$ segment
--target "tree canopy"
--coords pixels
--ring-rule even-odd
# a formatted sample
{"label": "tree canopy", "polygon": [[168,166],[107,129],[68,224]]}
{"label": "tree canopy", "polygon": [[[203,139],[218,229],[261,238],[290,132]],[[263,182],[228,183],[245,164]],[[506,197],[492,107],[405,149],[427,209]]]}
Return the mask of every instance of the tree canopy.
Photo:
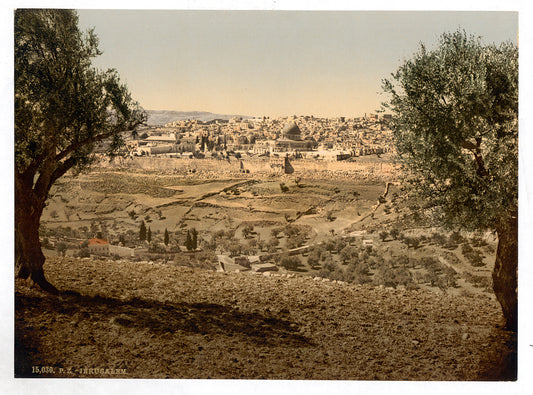
{"label": "tree canopy", "polygon": [[518,49],[513,43],[482,45],[481,39],[459,32],[442,34],[439,47],[429,52],[423,44],[411,60],[406,61],[390,79],[383,82],[384,91],[391,95],[391,100],[384,106],[393,113],[392,125],[398,153],[411,171],[411,183],[418,194],[433,201],[442,209],[443,219],[448,225],[459,225],[470,229],[491,228],[506,220],[517,207],[518,176]]}
{"label": "tree canopy", "polygon": [[[94,159],[92,153],[96,143],[111,138],[108,153],[115,153],[122,142],[121,132],[132,129],[146,119],[143,110],[131,97],[125,85],[121,84],[116,70],[99,71],[91,65],[91,59],[101,54],[98,48],[98,40],[93,30],[83,33],[77,27],[78,15],[72,10],[17,10],[15,14],[15,163],[17,171],[28,176],[39,174],[37,183],[46,188],[72,167],[83,168]],[[54,168],[52,173],[42,171],[46,165]]]}

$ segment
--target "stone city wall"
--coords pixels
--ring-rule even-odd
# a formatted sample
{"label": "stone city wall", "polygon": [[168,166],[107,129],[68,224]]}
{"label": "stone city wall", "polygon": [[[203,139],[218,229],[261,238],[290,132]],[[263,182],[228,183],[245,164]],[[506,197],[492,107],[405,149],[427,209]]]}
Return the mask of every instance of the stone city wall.
{"label": "stone city wall", "polygon": [[[154,157],[137,157],[125,159],[121,158],[112,162],[101,163],[103,167],[118,168],[128,168],[152,171],[172,172],[180,174],[195,173],[234,174],[243,172],[240,164],[241,160],[233,158],[229,160],[221,159],[201,159]],[[374,162],[326,161],[310,159],[295,159],[290,161],[295,171],[293,175],[312,175],[316,173],[339,173],[347,175],[383,175],[390,176],[398,174],[399,165],[385,162]],[[248,174],[283,174],[283,169],[280,165],[281,161],[268,158],[242,158],[244,172],[250,171]]]}

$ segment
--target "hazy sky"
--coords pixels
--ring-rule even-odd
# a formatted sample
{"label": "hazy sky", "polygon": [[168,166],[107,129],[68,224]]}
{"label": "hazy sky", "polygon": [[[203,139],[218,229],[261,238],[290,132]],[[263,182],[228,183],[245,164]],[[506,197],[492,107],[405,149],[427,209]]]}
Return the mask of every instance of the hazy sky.
{"label": "hazy sky", "polygon": [[416,51],[420,42],[432,47],[443,32],[464,29],[469,33],[481,36],[486,43],[508,41],[517,42],[518,12],[451,12],[273,11],[174,11],[79,10],[81,29],[94,27],[104,54],[96,59],[96,65],[103,68],[115,67],[135,98],[146,109],[195,110],[229,114],[280,116],[291,115],[340,116],[357,116],[377,110],[384,98],[380,94],[382,81]]}

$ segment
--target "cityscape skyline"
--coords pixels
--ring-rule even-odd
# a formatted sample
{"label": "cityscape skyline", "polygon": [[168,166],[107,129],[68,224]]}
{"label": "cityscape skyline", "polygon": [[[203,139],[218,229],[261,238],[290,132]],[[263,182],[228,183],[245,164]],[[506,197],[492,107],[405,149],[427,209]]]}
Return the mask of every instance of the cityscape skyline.
{"label": "cityscape skyline", "polygon": [[442,33],[463,29],[468,33],[481,37],[484,43],[518,42],[518,12],[461,11],[445,12],[423,11],[241,11],[140,10],[78,10],[81,30],[95,28],[103,54],[94,60],[98,68],[115,68],[136,100],[147,110],[204,111],[222,114],[281,117],[295,115],[312,115],[322,117],[353,117],[375,112],[386,98],[381,95],[381,82],[417,51],[421,42],[432,49]]}

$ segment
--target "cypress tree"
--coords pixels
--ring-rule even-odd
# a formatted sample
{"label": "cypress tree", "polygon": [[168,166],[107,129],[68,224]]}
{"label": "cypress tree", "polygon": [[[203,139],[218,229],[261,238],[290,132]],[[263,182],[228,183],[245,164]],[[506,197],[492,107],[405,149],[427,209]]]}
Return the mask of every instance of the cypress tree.
{"label": "cypress tree", "polygon": [[169,233],[167,229],[165,227],[164,238],[164,243],[167,247],[169,243]]}
{"label": "cypress tree", "polygon": [[147,230],[144,221],[142,221],[140,225],[139,237],[140,241],[145,241],[147,236]]}

